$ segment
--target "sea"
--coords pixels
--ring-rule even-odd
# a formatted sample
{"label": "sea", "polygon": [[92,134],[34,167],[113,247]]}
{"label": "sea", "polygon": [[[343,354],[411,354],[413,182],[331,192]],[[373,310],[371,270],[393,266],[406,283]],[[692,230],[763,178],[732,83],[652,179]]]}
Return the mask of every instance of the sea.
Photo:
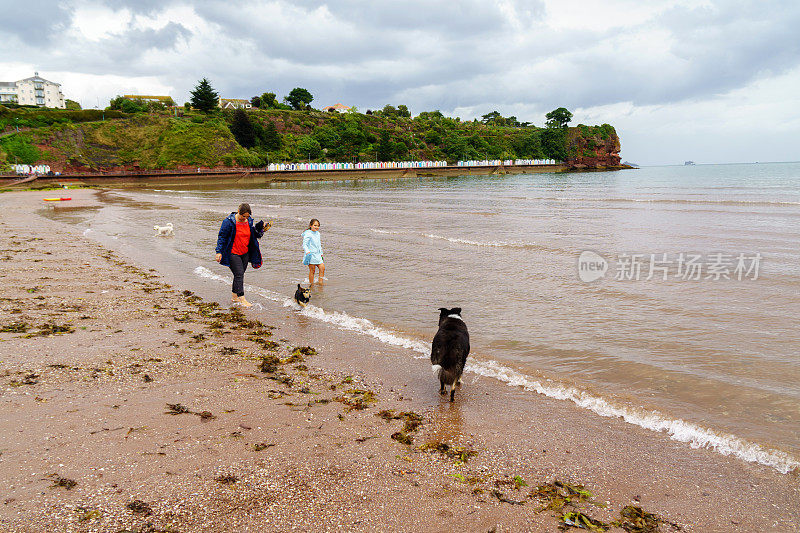
{"label": "sea", "polygon": [[[313,217],[320,220],[327,280],[313,287],[311,305],[300,312],[334,327],[377,338],[388,345],[401,346],[420,359],[427,358],[441,308],[460,307],[470,332],[472,350],[467,372],[529,391],[531,403],[542,395],[562,399],[603,417],[616,417],[683,442],[789,473],[800,465],[800,162],[647,167],[613,172],[557,173],[280,183],[243,188],[202,183],[113,190],[98,193],[102,208],[56,211],[49,215],[80,227],[84,234],[180,281],[182,287],[208,285],[219,291],[220,302],[229,299],[231,273],[213,260],[220,220],[243,202],[250,203],[255,220],[273,221],[273,228],[260,240],[265,264],[244,276],[250,302],[276,302],[290,308],[297,283],[307,284],[308,268],[302,265],[301,235]],[[152,226],[174,223],[175,237],[157,238]]]}

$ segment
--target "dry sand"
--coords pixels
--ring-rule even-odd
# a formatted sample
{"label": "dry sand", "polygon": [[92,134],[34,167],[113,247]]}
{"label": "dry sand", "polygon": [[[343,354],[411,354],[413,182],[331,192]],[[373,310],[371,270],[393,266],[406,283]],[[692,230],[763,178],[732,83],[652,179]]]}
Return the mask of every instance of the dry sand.
{"label": "dry sand", "polygon": [[[576,510],[609,523],[620,519],[620,510],[631,504],[661,517],[660,531],[800,531],[800,485],[796,472],[788,475],[669,440],[666,436],[583,411],[569,403],[527,393],[491,380],[468,375],[454,405],[441,398],[427,362],[376,340],[337,330],[275,305],[256,323],[252,312],[235,313],[225,307],[229,293],[218,294],[220,306],[189,293],[193,287],[172,287],[159,275],[83,237],[76,229],[41,216],[42,210],[90,207],[95,200],[92,190],[73,190],[71,204],[43,207],[44,191],[0,194],[0,329],[0,359],[0,531],[557,531],[563,513]],[[538,486],[556,481],[586,486],[595,504],[575,498],[561,511],[543,509],[550,501],[535,494]],[[403,433],[404,420],[376,417],[381,410],[420,415],[422,425]],[[278,357],[275,371],[261,372],[263,357]],[[295,347],[307,346],[318,352],[290,360]],[[169,404],[189,409],[188,413],[170,414]],[[448,445],[450,455],[422,448]],[[410,445],[391,438],[398,432],[408,436]]]}

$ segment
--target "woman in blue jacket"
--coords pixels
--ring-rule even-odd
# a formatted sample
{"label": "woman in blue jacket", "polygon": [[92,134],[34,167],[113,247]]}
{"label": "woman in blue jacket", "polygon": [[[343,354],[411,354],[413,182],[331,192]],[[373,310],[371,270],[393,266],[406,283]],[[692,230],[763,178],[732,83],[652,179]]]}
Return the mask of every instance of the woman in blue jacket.
{"label": "woman in blue jacket", "polygon": [[243,202],[239,207],[237,212],[233,212],[223,220],[219,233],[216,248],[216,261],[221,264],[230,268],[233,274],[232,295],[232,301],[248,308],[252,305],[244,297],[243,278],[248,262],[256,269],[263,265],[258,241],[271,226],[271,222],[264,225],[263,220],[254,225],[249,204]]}
{"label": "woman in blue jacket", "polygon": [[311,219],[308,229],[302,233],[304,256],[303,264],[309,266],[309,284],[313,284],[314,280],[315,267],[319,267],[319,284],[323,283],[325,268],[319,230],[320,226],[320,222],[316,219]]}

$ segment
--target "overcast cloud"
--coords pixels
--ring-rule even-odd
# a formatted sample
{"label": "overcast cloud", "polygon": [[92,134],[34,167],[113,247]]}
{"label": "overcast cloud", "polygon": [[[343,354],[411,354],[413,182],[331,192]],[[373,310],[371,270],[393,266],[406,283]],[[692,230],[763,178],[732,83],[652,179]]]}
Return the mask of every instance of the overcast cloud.
{"label": "overcast cloud", "polygon": [[117,94],[168,94],[181,104],[199,79],[206,76],[224,97],[247,98],[269,91],[284,96],[297,85],[312,91],[316,107],[340,102],[364,110],[405,103],[415,113],[435,109],[469,120],[494,110],[542,125],[545,113],[561,105],[574,111],[576,123],[613,123],[622,137],[623,158],[645,164],[682,163],[686,158],[702,162],[800,160],[796,139],[800,131],[800,43],[800,2],[741,0],[722,1],[656,0],[496,0],[316,1],[274,2],[149,0],[47,1],[7,5],[0,20],[0,81],[14,81],[38,73],[61,84],[64,95],[87,107],[104,106]]}

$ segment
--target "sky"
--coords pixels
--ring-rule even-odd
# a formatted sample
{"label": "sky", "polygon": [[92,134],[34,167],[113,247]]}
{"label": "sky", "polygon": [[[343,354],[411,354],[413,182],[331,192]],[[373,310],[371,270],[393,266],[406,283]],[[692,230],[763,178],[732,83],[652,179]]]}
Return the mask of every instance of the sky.
{"label": "sky", "polygon": [[204,76],[224,98],[246,98],[274,91],[281,98],[296,86],[310,90],[315,108],[342,102],[361,111],[405,103],[413,113],[435,110],[470,121],[492,111],[543,126],[546,112],[564,106],[574,113],[573,124],[613,124],[621,138],[623,159],[643,165],[772,161],[800,161],[800,2],[796,0],[406,0],[274,1],[202,0],[191,2],[176,0],[38,0],[8,3],[0,20],[0,81],[15,81],[35,74],[61,84],[64,95],[86,108],[105,107],[116,94],[170,95],[179,105],[189,99],[189,92]]}

